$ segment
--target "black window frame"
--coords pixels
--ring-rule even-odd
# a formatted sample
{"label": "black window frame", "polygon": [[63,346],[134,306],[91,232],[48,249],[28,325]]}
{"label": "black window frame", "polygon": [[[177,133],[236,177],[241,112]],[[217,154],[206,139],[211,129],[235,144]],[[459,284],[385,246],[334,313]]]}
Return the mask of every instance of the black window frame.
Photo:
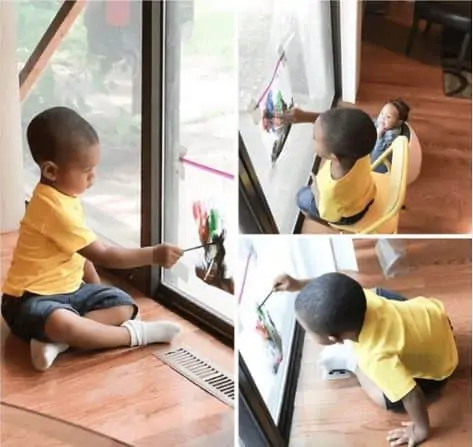
{"label": "black window frame", "polygon": [[[240,437],[246,445],[251,446],[256,445],[289,446],[294,410],[294,405],[301,365],[304,343],[305,331],[296,321],[288,362],[288,370],[281,405],[281,411],[277,423],[275,423],[261,395],[241,354],[238,352],[239,366],[239,398],[242,405],[239,409],[240,418],[239,425]],[[266,444],[260,444],[262,437]],[[242,418],[242,412],[245,413]]]}

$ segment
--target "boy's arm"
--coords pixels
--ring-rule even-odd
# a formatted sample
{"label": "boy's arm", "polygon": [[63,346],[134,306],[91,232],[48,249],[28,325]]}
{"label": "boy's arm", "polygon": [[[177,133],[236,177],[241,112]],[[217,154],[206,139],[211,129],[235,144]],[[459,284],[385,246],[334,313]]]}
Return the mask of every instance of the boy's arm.
{"label": "boy's arm", "polygon": [[296,107],[291,109],[284,113],[282,118],[285,122],[293,124],[308,123],[312,124],[316,121],[320,114],[319,113],[306,111]]}
{"label": "boy's arm", "polygon": [[311,112],[302,110],[295,109],[300,112],[298,115],[296,123],[313,123],[316,121],[320,114],[315,112]]}
{"label": "boy's arm", "polygon": [[424,395],[418,384],[416,387],[405,396],[402,400],[404,407],[409,415],[412,422],[403,423],[403,428],[390,431],[387,438],[390,442],[392,446],[402,445],[407,444],[408,447],[414,447],[427,440],[430,430],[430,425],[428,413]]}
{"label": "boy's arm", "polygon": [[94,264],[107,268],[116,269],[128,269],[152,265],[159,265],[166,268],[172,267],[182,256],[183,252],[180,248],[166,244],[157,245],[152,247],[147,247],[132,249],[115,246],[108,246],[98,240],[96,240],[79,251],[79,253]]}
{"label": "boy's arm", "polygon": [[412,421],[403,424],[402,428],[396,429],[389,432],[387,439],[392,447],[406,444],[410,447],[415,447],[428,438],[430,427],[428,415],[423,393],[410,372],[406,368],[402,362],[399,355],[389,355],[388,352],[380,351],[379,353],[371,352],[369,357],[361,366],[364,372],[392,403],[401,400]]}
{"label": "boy's arm", "polygon": [[86,260],[84,267],[84,274],[83,279],[85,283],[90,284],[101,284],[100,278],[97,272],[93,263],[88,260]]}
{"label": "boy's arm", "polygon": [[422,390],[417,384],[416,387],[403,398],[403,403],[406,410],[415,426],[415,429],[422,438],[416,442],[420,442],[426,439],[430,430],[430,422],[424,395]]}
{"label": "boy's arm", "polygon": [[297,279],[287,274],[283,274],[278,276],[277,276],[273,282],[273,287],[274,291],[281,291],[296,292],[301,290],[313,279]]}
{"label": "boy's arm", "polygon": [[[302,290],[313,278],[305,279],[298,279],[294,278],[286,274],[284,274],[279,276],[273,281],[275,291],[289,291],[294,292]],[[344,270],[339,270],[338,273],[342,273],[350,277],[356,281],[364,288],[373,288],[379,286],[379,278],[375,275],[367,275],[369,274],[354,271]]]}

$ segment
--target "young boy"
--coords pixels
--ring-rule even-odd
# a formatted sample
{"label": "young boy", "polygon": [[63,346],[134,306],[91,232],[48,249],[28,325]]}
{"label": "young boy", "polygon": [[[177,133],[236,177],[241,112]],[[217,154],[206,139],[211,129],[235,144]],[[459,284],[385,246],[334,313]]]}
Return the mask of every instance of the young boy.
{"label": "young boy", "polygon": [[92,186],[100,154],[99,139],[93,127],[74,111],[63,107],[55,107],[42,112],[33,119],[27,128],[27,138],[31,153],[41,172],[40,180],[34,191],[21,224],[18,241],[4,287],[1,307],[3,317],[13,333],[29,343],[33,366],[42,372],[51,366],[58,354],[71,347],[89,350],[130,346],[141,346],[151,343],[169,343],[180,330],[179,325],[165,321],[141,321],[137,319],[138,308],[129,295],[117,288],[101,285],[93,264],[116,269],[134,268],[154,264],[169,268],[179,260],[183,253],[181,249],[167,244],[135,249],[104,245],[86,225],[79,196]]}
{"label": "young boy", "polygon": [[325,161],[317,175],[312,177],[312,185],[304,187],[297,192],[297,203],[302,212],[316,220],[321,219],[327,222],[340,225],[352,225],[362,219],[373,202],[376,194],[376,186],[371,172],[369,155],[376,141],[376,130],[370,117],[361,110],[353,108],[334,108],[320,115],[296,109],[289,112],[284,117],[285,121],[303,123],[315,118],[314,131],[314,148],[317,155]]}
{"label": "young boy", "polygon": [[[398,98],[398,99],[389,100],[383,107],[378,116],[374,121],[377,131],[377,139],[373,150],[371,153],[371,163],[374,163],[391,145],[396,138],[402,134],[402,124],[407,121],[410,112],[410,108],[402,99]],[[387,173],[387,168],[385,164],[381,164],[374,170],[379,173]],[[392,157],[388,157],[387,162],[392,163]]]}
{"label": "young boy", "polygon": [[430,426],[425,397],[438,392],[457,367],[458,355],[451,325],[441,301],[422,297],[406,300],[398,295],[379,289],[374,292],[364,288],[354,279],[342,273],[330,273],[311,280],[297,280],[285,274],[275,279],[275,290],[300,291],[295,302],[296,317],[302,327],[322,345],[343,344],[331,347],[331,364],[336,368],[350,371],[356,375],[361,385],[371,399],[379,405],[389,410],[406,410],[412,421],[403,428],[391,431],[387,438],[393,446],[407,444],[412,447],[428,439]]}

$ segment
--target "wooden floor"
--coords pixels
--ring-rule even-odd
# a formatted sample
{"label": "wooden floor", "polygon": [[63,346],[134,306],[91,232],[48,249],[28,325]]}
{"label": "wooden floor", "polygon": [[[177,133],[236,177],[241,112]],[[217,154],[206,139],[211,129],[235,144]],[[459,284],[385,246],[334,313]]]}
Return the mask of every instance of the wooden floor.
{"label": "wooden floor", "polygon": [[[438,31],[434,26],[427,37],[421,36],[415,41],[412,57],[404,56],[403,52],[411,22],[412,2],[390,2],[390,13],[388,17],[367,16],[364,26],[364,40],[362,44],[360,84],[357,105],[374,117],[378,114],[386,100],[398,97],[403,97],[411,107],[410,123],[419,137],[423,152],[423,163],[420,177],[407,188],[406,210],[401,212],[399,234],[469,234],[471,230],[471,100],[446,97],[443,92],[443,77],[440,61],[440,40]],[[327,228],[307,219],[302,228],[302,233],[329,233]]]}
{"label": "wooden floor", "polygon": [[[28,346],[9,333],[2,319],[1,346],[1,401],[20,408],[2,407],[1,445],[5,447],[58,447],[75,445],[106,446],[130,445],[142,447],[169,446],[233,446],[233,410],[188,381],[158,360],[153,354],[158,345],[135,349],[121,349],[84,355],[69,353],[61,355],[51,369],[44,373],[35,372],[30,363]],[[136,292],[133,292],[144,320],[153,319],[166,319],[178,322],[183,326],[183,333],[173,345],[183,345],[213,362],[224,371],[233,374],[233,352],[192,325]],[[2,235],[1,240],[1,280],[3,281],[16,237]],[[81,442],[72,444],[61,441],[65,435],[70,441],[75,435]],[[122,442],[103,441],[100,434]],[[34,413],[22,413],[22,409],[41,413],[36,418]],[[77,424],[77,429],[66,424]],[[88,433],[84,428],[98,433]]]}
{"label": "wooden floor", "polygon": [[[425,447],[466,446],[471,445],[471,375],[472,371],[471,354],[472,345],[471,334],[471,240],[410,240],[407,245],[409,262],[411,269],[410,273],[388,280],[383,278],[373,247],[374,240],[357,240],[356,247],[360,271],[369,274],[373,280],[379,278],[379,285],[399,292],[407,297],[423,296],[439,298],[443,301],[454,327],[460,355],[459,367],[438,401],[432,404],[429,410],[433,431],[432,438],[425,443]],[[371,402],[354,378],[340,380],[336,382],[323,381],[316,364],[321,347],[306,336],[292,428],[291,447],[300,447],[320,445],[326,447],[375,447],[387,445],[386,432],[397,427],[403,421],[407,420],[406,415],[397,415],[383,410]]]}

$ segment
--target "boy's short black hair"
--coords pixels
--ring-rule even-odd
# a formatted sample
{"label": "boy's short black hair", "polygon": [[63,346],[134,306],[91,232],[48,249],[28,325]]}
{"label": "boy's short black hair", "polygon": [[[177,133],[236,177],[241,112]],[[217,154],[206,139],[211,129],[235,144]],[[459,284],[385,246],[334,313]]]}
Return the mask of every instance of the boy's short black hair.
{"label": "boy's short black hair", "polygon": [[360,333],[364,321],[366,309],[366,298],[363,289],[359,283],[348,276],[340,273],[328,273],[310,281],[297,296],[295,302],[295,310],[296,314],[306,327],[317,334],[327,336],[334,336],[349,332]]}
{"label": "boy's short black hair", "polygon": [[355,108],[335,108],[327,111],[320,115],[319,119],[324,133],[324,141],[326,149],[340,159],[347,159],[356,160],[368,155],[373,149],[376,143],[377,137],[376,128],[371,117],[362,110]]}
{"label": "boy's short black hair", "polygon": [[410,108],[408,104],[402,99],[400,98],[395,98],[397,99],[392,99],[387,102],[387,104],[391,104],[397,109],[399,116],[399,120],[402,121],[407,121],[409,116]]}
{"label": "boy's short black hair", "polygon": [[72,109],[65,107],[54,107],[41,112],[32,119],[27,128],[27,139],[33,159],[38,165],[45,161],[52,161],[56,163],[62,162],[68,159],[72,152],[78,150],[92,146],[99,142],[98,136],[92,125]]}

